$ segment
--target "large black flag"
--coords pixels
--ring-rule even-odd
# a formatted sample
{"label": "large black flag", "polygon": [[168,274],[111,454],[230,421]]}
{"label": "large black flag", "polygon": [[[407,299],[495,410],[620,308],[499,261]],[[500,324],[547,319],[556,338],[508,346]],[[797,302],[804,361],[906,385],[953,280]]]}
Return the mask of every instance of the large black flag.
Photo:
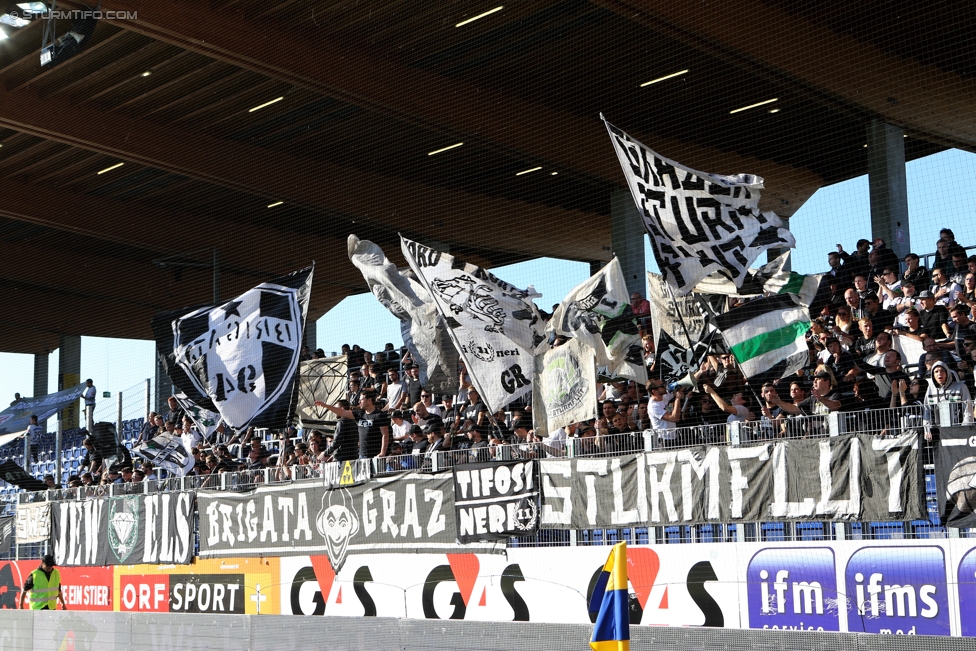
{"label": "large black flag", "polygon": [[202,408],[219,412],[225,423],[237,429],[249,426],[264,427],[282,427],[292,411],[295,379],[299,364],[314,265],[284,277],[261,284],[221,305],[200,307],[157,315],[152,321],[159,355],[171,380],[189,399]]}
{"label": "large black flag", "polygon": [[14,462],[9,460],[0,465],[0,478],[8,483],[29,491],[36,491],[47,490],[48,486],[28,473]]}
{"label": "large black flag", "polygon": [[942,427],[935,443],[937,447],[936,465],[937,498],[940,516],[943,525],[956,528],[967,528],[976,526],[976,443],[970,427]]}

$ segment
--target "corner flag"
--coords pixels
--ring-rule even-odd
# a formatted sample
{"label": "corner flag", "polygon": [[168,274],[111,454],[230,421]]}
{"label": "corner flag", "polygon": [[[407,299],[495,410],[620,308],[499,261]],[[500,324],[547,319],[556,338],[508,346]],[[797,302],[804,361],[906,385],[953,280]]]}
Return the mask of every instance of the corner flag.
{"label": "corner flag", "polygon": [[626,542],[620,542],[613,547],[593,590],[588,609],[591,614],[598,613],[590,644],[593,651],[629,651],[629,608],[627,562]]}

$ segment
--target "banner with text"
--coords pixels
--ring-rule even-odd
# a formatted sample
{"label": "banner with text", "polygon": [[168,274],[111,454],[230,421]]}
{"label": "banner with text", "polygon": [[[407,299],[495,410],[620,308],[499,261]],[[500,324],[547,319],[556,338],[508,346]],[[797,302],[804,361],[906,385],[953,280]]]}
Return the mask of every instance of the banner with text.
{"label": "banner with text", "polygon": [[200,521],[200,557],[205,558],[259,554],[282,556],[308,554],[327,554],[334,569],[340,569],[347,555],[352,553],[483,552],[501,552],[505,546],[495,543],[459,544],[457,531],[451,516],[454,511],[453,477],[449,474],[431,475],[408,473],[396,477],[375,479],[357,486],[327,490],[319,481],[283,486],[265,486],[245,494],[203,491],[198,494]]}
{"label": "banner with text", "polygon": [[785,520],[824,520],[897,521],[926,519],[917,433],[882,439],[871,435],[850,434],[826,439],[777,441],[746,447],[706,446],[608,459],[545,459],[540,462],[543,499],[542,527],[554,529],[591,529],[643,524],[658,525]]}
{"label": "banner with text", "polygon": [[89,565],[114,565],[140,563],[158,563],[187,564],[192,562],[194,547],[194,493],[180,492],[92,499],[84,501],[60,502],[52,506],[52,541],[57,564],[64,566]]}
{"label": "banner with text", "polygon": [[19,544],[42,542],[50,539],[51,531],[51,502],[30,504],[16,504],[16,538]]}
{"label": "banner with text", "polygon": [[510,536],[523,536],[535,533],[539,527],[539,494],[536,462],[529,460],[524,462],[464,464],[453,467],[456,522],[459,542],[466,543],[482,540],[504,540]]}

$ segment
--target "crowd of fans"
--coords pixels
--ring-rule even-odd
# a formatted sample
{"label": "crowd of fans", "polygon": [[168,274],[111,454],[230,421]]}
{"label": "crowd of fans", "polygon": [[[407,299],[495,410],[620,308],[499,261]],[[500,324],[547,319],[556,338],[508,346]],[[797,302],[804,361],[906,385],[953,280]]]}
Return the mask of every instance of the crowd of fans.
{"label": "crowd of fans", "polygon": [[[794,375],[762,386],[749,385],[731,354],[710,354],[687,382],[675,384],[659,377],[648,317],[650,305],[639,293],[632,294],[632,311],[642,319],[644,361],[651,379],[645,385],[626,380],[601,385],[597,418],[547,432],[534,431],[530,397],[490,414],[462,365],[456,395],[435,395],[421,385],[418,368],[407,351],[388,343],[382,352],[372,353],[357,345],[341,347],[349,370],[344,398],[333,404],[317,403],[338,417],[334,431],[297,431],[290,427],[274,433],[271,447],[264,431],[237,432],[222,426],[205,437],[171,397],[168,413],[151,413],[136,443],[165,432],[182,438],[195,460],[194,475],[274,468],[279,479],[298,477],[297,468],[315,468],[325,462],[380,458],[379,468],[389,471],[430,468],[435,453],[445,453],[456,462],[489,460],[499,446],[509,446],[523,456],[562,456],[571,440],[581,454],[644,448],[644,431],[655,430],[655,444],[662,448],[727,441],[729,422],[754,423],[754,439],[824,434],[825,428],[816,419],[830,413],[928,406],[941,402],[959,402],[962,422],[971,422],[976,360],[976,256],[967,256],[949,229],[942,229],[931,270],[920,264],[920,256],[910,252],[902,261],[880,240],[859,240],[852,254],[840,245],[826,257],[829,267],[811,307],[812,327],[808,333],[809,363]],[[80,474],[69,478],[69,487],[155,479],[153,464],[126,456],[107,469],[88,440]],[[905,359],[894,344],[900,338],[918,341],[925,352],[917,359]],[[304,350],[303,359],[323,358],[325,352]],[[936,428],[926,428],[926,439],[931,440]],[[556,338],[551,345],[560,346],[566,339]]]}

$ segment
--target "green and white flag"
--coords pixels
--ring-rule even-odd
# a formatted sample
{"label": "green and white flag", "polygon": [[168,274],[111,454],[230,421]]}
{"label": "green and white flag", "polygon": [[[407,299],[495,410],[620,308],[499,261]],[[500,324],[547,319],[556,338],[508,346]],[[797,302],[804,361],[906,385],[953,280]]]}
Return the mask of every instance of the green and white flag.
{"label": "green and white flag", "polygon": [[753,385],[781,378],[796,372],[807,364],[809,357],[805,335],[811,326],[808,310],[805,306],[800,305],[792,294],[786,293],[758,299],[716,317],[714,322],[724,336],[744,375]]}
{"label": "green and white flag", "polygon": [[764,291],[777,295],[792,294],[796,295],[800,303],[806,306],[810,305],[815,298],[823,274],[805,275],[790,271],[782,271],[769,279],[764,285]]}

